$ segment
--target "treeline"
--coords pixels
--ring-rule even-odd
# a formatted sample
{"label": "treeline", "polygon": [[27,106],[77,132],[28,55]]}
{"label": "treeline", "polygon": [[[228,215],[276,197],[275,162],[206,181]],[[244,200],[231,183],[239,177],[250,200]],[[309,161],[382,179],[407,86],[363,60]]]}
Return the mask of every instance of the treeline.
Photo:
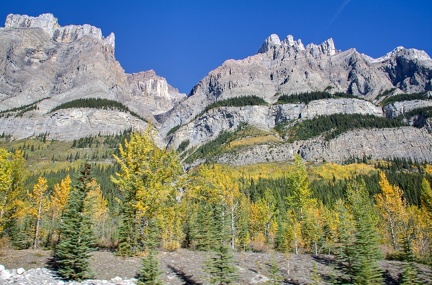
{"label": "treeline", "polygon": [[262,105],[264,106],[269,104],[263,99],[262,98],[255,95],[251,95],[249,96],[236,97],[220,100],[218,100],[206,106],[204,110],[196,117],[198,117],[204,114],[210,110],[213,109],[221,107],[234,107],[253,106]]}
{"label": "treeline", "polygon": [[359,98],[353,95],[344,93],[337,93],[333,94],[326,92],[322,92],[316,91],[318,92],[310,92],[294,94],[287,95],[285,94],[280,96],[278,99],[276,104],[289,104],[303,103],[307,104],[311,102],[311,101],[323,99],[340,98],[350,98],[359,99]]}
{"label": "treeline", "polygon": [[75,108],[91,108],[107,110],[118,110],[124,112],[130,113],[131,115],[136,117],[144,121],[148,121],[136,113],[130,110],[128,107],[117,101],[107,99],[97,98],[84,98],[82,99],[78,99],[63,103],[54,108],[49,112],[54,112],[58,110],[64,109]]}
{"label": "treeline", "polygon": [[16,112],[15,117],[19,117],[23,115],[25,113],[29,111],[36,110],[37,108],[37,103],[38,103],[48,98],[43,98],[41,99],[36,101],[32,103],[18,107],[0,111],[0,117],[2,117],[6,115],[8,118],[10,114],[11,113]]}
{"label": "treeline", "polygon": [[431,98],[427,96],[426,97],[427,93],[414,93],[410,94],[399,94],[387,97],[380,103],[382,107],[383,106],[388,105],[397,102],[405,101],[418,100],[424,100],[431,99]]}
{"label": "treeline", "polygon": [[287,135],[289,138],[289,142],[293,142],[297,140],[306,140],[317,136],[323,134],[326,140],[330,140],[345,132],[356,129],[385,128],[393,128],[407,125],[398,119],[392,119],[370,115],[352,114],[333,114],[328,116],[319,116],[309,120],[301,121],[288,129]]}

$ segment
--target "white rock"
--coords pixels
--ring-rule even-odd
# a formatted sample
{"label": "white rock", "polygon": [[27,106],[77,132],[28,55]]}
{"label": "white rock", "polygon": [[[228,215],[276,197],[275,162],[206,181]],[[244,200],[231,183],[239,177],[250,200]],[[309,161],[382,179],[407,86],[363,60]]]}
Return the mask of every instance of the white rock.
{"label": "white rock", "polygon": [[0,271],[0,280],[7,280],[11,278],[12,276],[12,275],[9,271],[5,269],[5,270]]}
{"label": "white rock", "polygon": [[17,274],[20,275],[24,274],[25,270],[24,268],[18,268],[16,271]]}

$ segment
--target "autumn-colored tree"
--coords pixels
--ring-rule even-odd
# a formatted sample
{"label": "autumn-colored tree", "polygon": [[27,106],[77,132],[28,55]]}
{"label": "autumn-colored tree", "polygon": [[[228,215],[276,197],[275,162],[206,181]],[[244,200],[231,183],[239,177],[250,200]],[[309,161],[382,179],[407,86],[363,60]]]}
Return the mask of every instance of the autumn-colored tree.
{"label": "autumn-colored tree", "polygon": [[276,233],[277,227],[277,223],[276,219],[277,211],[275,198],[270,189],[265,189],[265,190],[261,198],[257,201],[251,204],[250,209],[250,221],[252,236],[252,241],[257,250],[265,247],[263,243],[268,243],[272,244]]}
{"label": "autumn-colored tree", "polygon": [[48,187],[46,178],[42,177],[39,177],[37,183],[34,185],[32,193],[27,191],[27,196],[29,199],[29,206],[28,210],[30,214],[35,222],[33,244],[33,249],[38,249],[38,244],[40,228],[42,217],[43,212],[47,211],[48,202],[47,191]]}
{"label": "autumn-colored tree", "polygon": [[316,232],[313,234],[315,238],[308,236],[312,231],[307,232],[313,228],[315,232],[322,231],[313,225],[314,221],[311,221],[306,227],[307,219],[313,219],[314,214],[313,213],[317,207],[317,203],[316,199],[312,198],[312,194],[309,185],[309,180],[305,164],[302,158],[298,154],[294,158],[294,164],[287,178],[288,180],[288,185],[291,195],[286,198],[289,209],[287,213],[290,226],[290,234],[296,254],[300,253],[300,249],[312,241],[310,239],[316,239]]}
{"label": "autumn-colored tree", "polygon": [[430,185],[430,184],[426,178],[424,178],[422,179],[421,188],[421,207],[423,207],[427,212],[431,219],[432,217],[432,189]]}
{"label": "autumn-colored tree", "polygon": [[387,232],[392,245],[394,250],[398,250],[399,249],[403,231],[404,231],[403,226],[404,220],[406,220],[406,206],[402,198],[403,196],[403,191],[399,187],[391,185],[383,172],[381,172],[379,184],[382,192],[374,196],[375,197],[377,208],[383,218],[384,224],[383,228],[387,229],[386,233]]}
{"label": "autumn-colored tree", "polygon": [[109,218],[109,214],[108,203],[103,196],[100,186],[95,180],[91,180],[88,186],[90,190],[88,193],[86,200],[87,205],[84,206],[90,211],[89,214],[91,218],[95,235],[96,241],[99,246],[107,246],[108,244],[107,237],[108,239],[108,233],[107,222]]}
{"label": "autumn-colored tree", "polygon": [[[25,202],[26,192],[24,186],[24,182],[28,173],[25,167],[25,160],[22,151],[18,150],[11,154],[4,149],[0,149],[0,235],[9,237],[13,245],[21,243],[23,230],[24,228],[26,232],[29,227],[29,223],[25,209]],[[23,248],[27,247],[27,242],[24,242],[24,246],[18,245]]]}
{"label": "autumn-colored tree", "polygon": [[120,239],[118,247],[118,251],[120,255],[134,255],[143,250],[146,243],[146,232],[151,220],[159,218],[165,207],[175,200],[178,193],[175,185],[181,175],[182,171],[178,156],[175,152],[158,148],[153,139],[152,134],[152,128],[148,127],[144,134],[133,132],[129,141],[125,141],[124,144],[119,146],[119,156],[114,156],[121,170],[112,178],[113,183],[123,192],[124,198],[122,202],[122,223],[120,227]]}
{"label": "autumn-colored tree", "polygon": [[60,218],[63,213],[69,194],[71,190],[71,184],[72,182],[69,174],[64,179],[62,179],[60,183],[53,186],[53,191],[50,198],[51,206],[50,204],[51,215],[51,219],[50,236],[54,245],[58,242],[58,240],[60,233],[59,228],[60,230]]}

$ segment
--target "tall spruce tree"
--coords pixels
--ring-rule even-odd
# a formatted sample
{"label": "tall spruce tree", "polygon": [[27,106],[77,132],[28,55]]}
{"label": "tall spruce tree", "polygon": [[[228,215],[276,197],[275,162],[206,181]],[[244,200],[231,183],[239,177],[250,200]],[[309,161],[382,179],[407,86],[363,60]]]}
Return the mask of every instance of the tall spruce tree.
{"label": "tall spruce tree", "polygon": [[348,202],[354,217],[356,225],[355,241],[353,245],[354,255],[355,257],[353,261],[353,275],[354,284],[362,285],[377,284],[383,284],[382,272],[378,265],[377,261],[382,258],[379,248],[379,236],[376,227],[378,222],[378,218],[363,180],[359,182],[353,182],[349,185],[347,190]]}
{"label": "tall spruce tree", "polygon": [[90,190],[92,180],[91,173],[91,164],[85,163],[80,171],[77,183],[70,193],[61,219],[62,221],[61,227],[60,240],[54,251],[54,268],[60,277],[67,280],[76,280],[78,281],[93,277],[89,265],[90,251],[94,242],[94,238],[92,228],[92,223],[89,208],[90,204],[85,202]]}
{"label": "tall spruce tree", "polygon": [[212,257],[207,261],[205,268],[206,272],[210,274],[210,284],[220,285],[225,284],[231,284],[235,282],[236,278],[236,270],[232,263],[233,263],[233,258],[228,242],[229,237],[227,233],[225,224],[226,222],[224,213],[221,206],[216,206],[214,212],[216,224],[215,225],[216,230],[214,250]]}

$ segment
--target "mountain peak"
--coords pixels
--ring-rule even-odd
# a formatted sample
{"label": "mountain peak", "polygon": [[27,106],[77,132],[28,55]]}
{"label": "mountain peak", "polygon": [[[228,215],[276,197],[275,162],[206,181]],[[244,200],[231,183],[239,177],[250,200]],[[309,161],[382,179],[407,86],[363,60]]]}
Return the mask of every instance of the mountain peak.
{"label": "mountain peak", "polygon": [[114,41],[115,37],[112,32],[108,37],[103,38],[101,29],[87,24],[81,25],[68,25],[63,27],[58,24],[58,20],[52,13],[46,13],[35,17],[26,15],[12,14],[8,15],[5,22],[5,28],[15,29],[18,28],[40,28],[51,37],[52,40],[56,42],[71,42],[79,39],[84,36],[88,36],[103,41],[104,45],[110,47],[114,51],[115,44]]}
{"label": "mountain peak", "polygon": [[297,52],[306,50],[310,53],[315,57],[317,57],[321,54],[328,55],[326,56],[331,56],[336,54],[336,50],[333,39],[330,38],[322,43],[323,44],[318,45],[311,43],[305,48],[301,40],[299,39],[295,42],[293,35],[288,35],[282,42],[277,34],[272,34],[266,39],[258,51],[258,53],[266,53],[271,49],[277,47],[284,47],[293,48]]}
{"label": "mountain peak", "polygon": [[42,14],[37,17],[27,16],[29,15],[9,14],[7,17],[5,23],[5,28],[41,28],[52,37],[54,33],[54,31],[60,27],[58,23],[58,19],[53,16],[53,14],[48,13]]}
{"label": "mountain peak", "polygon": [[258,51],[258,53],[265,53],[275,46],[280,46],[281,44],[281,42],[279,36],[276,34],[271,34],[264,42]]}
{"label": "mountain peak", "polygon": [[402,46],[399,46],[394,49],[383,56],[372,60],[374,62],[382,62],[396,57],[400,57],[400,56],[408,58],[412,60],[429,61],[431,60],[430,56],[424,51],[423,50],[419,50],[412,48],[407,49]]}

